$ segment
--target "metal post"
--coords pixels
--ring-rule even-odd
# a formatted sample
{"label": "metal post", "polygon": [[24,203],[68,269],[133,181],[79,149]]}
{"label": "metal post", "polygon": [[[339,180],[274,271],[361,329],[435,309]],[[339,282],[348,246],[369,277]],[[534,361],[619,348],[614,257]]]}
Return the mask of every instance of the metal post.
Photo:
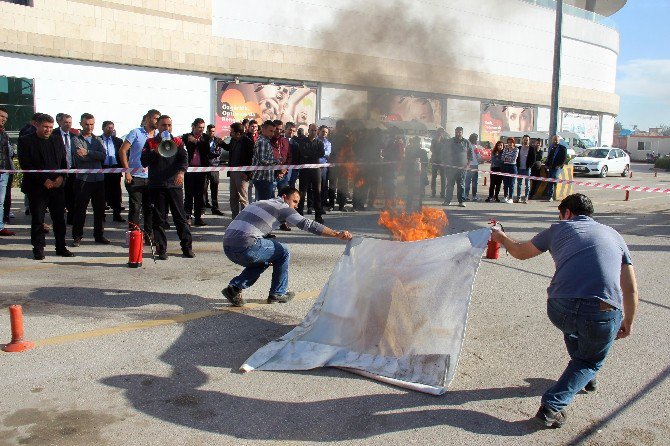
{"label": "metal post", "polygon": [[555,32],[554,53],[551,100],[550,116],[549,139],[558,132],[559,93],[560,85],[561,52],[562,32],[563,0],[556,0],[556,17]]}

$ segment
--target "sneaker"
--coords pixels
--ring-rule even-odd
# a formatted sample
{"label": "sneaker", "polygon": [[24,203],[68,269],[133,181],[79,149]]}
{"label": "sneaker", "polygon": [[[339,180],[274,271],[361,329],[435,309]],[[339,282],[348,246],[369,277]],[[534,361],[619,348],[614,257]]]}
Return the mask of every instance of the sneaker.
{"label": "sneaker", "polygon": [[519,203],[520,199],[520,197],[516,197],[515,199],[514,197],[513,203]]}
{"label": "sneaker", "polygon": [[594,377],[592,380],[587,383],[583,390],[587,393],[591,393],[596,391],[598,387],[598,383],[596,378]]}
{"label": "sneaker", "polygon": [[95,242],[101,244],[107,245],[111,244],[110,240],[103,236],[101,237],[95,238]]}
{"label": "sneaker", "polygon": [[66,248],[63,248],[59,250],[56,250],[56,254],[59,256],[64,257],[74,257],[74,254]]}
{"label": "sneaker", "polygon": [[470,200],[467,196],[466,198],[465,196],[464,201],[470,201]]}
{"label": "sneaker", "polygon": [[159,260],[167,260],[168,258],[167,252],[165,251],[161,251],[156,253],[156,258]]}
{"label": "sneaker", "polygon": [[78,238],[74,238],[71,244],[71,247],[79,247],[81,243],[82,238],[80,237],[76,237]]}
{"label": "sneaker", "polygon": [[552,198],[551,196],[548,200],[549,202],[553,202],[554,200],[553,196]]}
{"label": "sneaker", "polygon": [[444,206],[450,206],[451,202],[449,201],[445,201],[441,204]]}
{"label": "sneaker", "polygon": [[520,199],[521,203],[527,204],[528,202],[528,201],[527,197],[523,197]]}
{"label": "sneaker", "polygon": [[39,249],[33,248],[33,253],[35,261],[36,260],[43,260],[45,257],[44,251],[43,249]]}
{"label": "sneaker", "polygon": [[223,295],[232,305],[236,307],[241,307],[246,303],[242,297],[242,290],[238,288],[231,285],[229,285],[221,291]]}
{"label": "sneaker", "polygon": [[1,230],[0,231],[0,236],[13,236],[17,234],[13,231],[8,230],[10,229],[4,228]]}
{"label": "sneaker", "polygon": [[463,202],[459,202],[458,206],[461,207],[466,207],[466,204]]}
{"label": "sneaker", "polygon": [[194,252],[193,252],[192,248],[188,247],[189,248],[182,248],[182,252],[185,258],[194,258],[195,256]]}
{"label": "sneaker", "polygon": [[481,200],[477,197],[475,196],[473,197],[472,197],[471,201],[476,202]]}
{"label": "sneaker", "polygon": [[295,297],[295,293],[293,292],[288,292],[282,295],[270,294],[267,299],[267,303],[269,304],[278,303],[286,303],[293,299]]}
{"label": "sneaker", "polygon": [[535,417],[542,424],[547,427],[554,428],[558,428],[562,427],[566,420],[567,416],[565,410],[555,411],[544,405],[541,405]]}
{"label": "sneaker", "polygon": [[508,198],[504,198],[504,202],[508,204],[512,204],[513,203],[512,199]]}

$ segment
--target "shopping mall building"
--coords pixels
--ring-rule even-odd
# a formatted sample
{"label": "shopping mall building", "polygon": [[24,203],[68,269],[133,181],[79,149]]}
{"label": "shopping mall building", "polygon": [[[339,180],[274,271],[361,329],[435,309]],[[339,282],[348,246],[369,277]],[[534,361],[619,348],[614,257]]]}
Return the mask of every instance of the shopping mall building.
{"label": "shopping mall building", "polygon": [[[76,118],[85,111],[101,120],[113,120],[120,135],[139,125],[144,112],[153,107],[173,117],[175,133],[189,130],[194,117],[204,117],[224,132],[230,122],[251,116],[295,121],[302,125],[325,117],[404,121],[416,120],[453,130],[457,125],[481,135],[483,140],[494,139],[503,130],[548,131],[555,18],[554,0],[282,0],[257,0],[251,3],[216,0],[0,0],[0,103],[10,106],[10,130],[19,128],[34,111],[49,113],[66,112]],[[609,17],[624,6],[627,0],[565,0],[560,99],[562,129],[573,131],[607,145],[612,143],[613,126],[620,104],[614,88],[620,35]]]}

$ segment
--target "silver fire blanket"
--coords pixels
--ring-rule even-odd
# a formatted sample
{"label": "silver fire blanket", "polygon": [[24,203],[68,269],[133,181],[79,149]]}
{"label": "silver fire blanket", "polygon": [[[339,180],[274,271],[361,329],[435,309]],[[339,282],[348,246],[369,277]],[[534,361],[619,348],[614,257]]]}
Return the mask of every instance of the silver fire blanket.
{"label": "silver fire blanket", "polygon": [[404,242],[365,238],[355,238],[350,241],[315,303],[302,322],[287,334],[261,348],[250,357],[240,369],[245,372],[253,370],[305,370],[323,366],[338,367],[375,379],[426,393],[443,394],[453,379],[465,334],[468,309],[475,277],[492,231],[488,228],[416,242]]}

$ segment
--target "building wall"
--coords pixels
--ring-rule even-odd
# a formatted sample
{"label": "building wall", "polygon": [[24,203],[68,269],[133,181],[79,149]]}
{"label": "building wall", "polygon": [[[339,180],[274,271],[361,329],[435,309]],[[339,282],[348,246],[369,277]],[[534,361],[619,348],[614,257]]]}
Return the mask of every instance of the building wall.
{"label": "building wall", "polygon": [[[34,55],[194,72],[198,75],[224,74],[300,80],[346,85],[370,86],[532,104],[546,105],[550,95],[552,11],[520,0],[420,0],[413,2],[354,2],[350,0],[334,3],[323,0],[272,2],[265,0],[255,3],[253,21],[249,21],[248,8],[220,0],[35,0],[32,8],[0,1],[0,40],[5,51]],[[567,16],[565,22],[563,86],[560,104],[565,108],[617,114],[619,98],[613,92],[618,38],[616,31],[588,21]],[[364,15],[378,7],[387,17]]]}
{"label": "building wall", "polygon": [[[628,137],[627,145],[627,149],[629,152],[632,160],[641,161],[645,161],[647,154],[651,154],[653,152],[661,156],[670,155],[670,137],[666,137],[632,136],[632,135]],[[647,144],[645,150],[639,150],[638,145],[641,141]]]}
{"label": "building wall", "polygon": [[73,123],[78,123],[80,114],[87,112],[97,117],[95,133],[99,133],[102,120],[113,120],[119,136],[140,125],[141,118],[148,109],[155,108],[173,117],[173,132],[180,133],[191,130],[190,125],[195,117],[201,117],[207,121],[212,120],[211,93],[211,82],[209,76],[185,72],[179,73],[115,65],[30,56],[20,56],[0,52],[0,66],[4,75],[35,79],[35,101],[39,111],[53,116],[60,111],[73,115]]}

